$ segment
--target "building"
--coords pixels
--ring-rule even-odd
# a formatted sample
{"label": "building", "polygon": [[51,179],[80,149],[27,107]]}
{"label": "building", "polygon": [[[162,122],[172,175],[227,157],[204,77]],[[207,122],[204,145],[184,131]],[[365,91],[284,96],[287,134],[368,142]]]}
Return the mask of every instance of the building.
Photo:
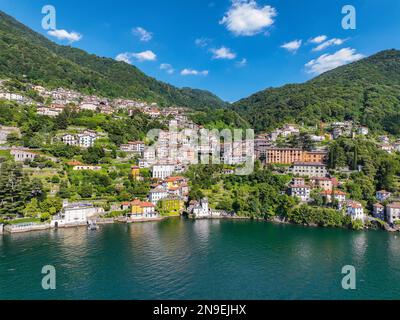
{"label": "building", "polygon": [[373,215],[374,217],[383,221],[385,221],[385,207],[379,203],[373,205]]}
{"label": "building", "polygon": [[88,148],[93,146],[97,138],[97,135],[95,134],[86,133],[82,134],[79,134],[78,136],[79,146],[83,148]]}
{"label": "building", "polygon": [[56,108],[42,107],[38,107],[37,110],[37,114],[39,115],[52,117],[56,117],[62,113],[62,109],[60,108]]}
{"label": "building", "polygon": [[387,200],[391,197],[391,193],[385,190],[381,190],[376,193],[376,197],[379,202],[383,202]]}
{"label": "building", "polygon": [[292,186],[301,186],[305,185],[305,180],[304,178],[300,178],[294,177],[296,178],[293,178],[292,182]]}
{"label": "building", "polygon": [[318,150],[312,151],[307,151],[297,148],[266,148],[266,162],[269,164],[292,164],[296,162],[303,162],[322,163],[326,161],[327,156],[327,152]]}
{"label": "building", "polygon": [[131,174],[134,179],[138,181],[141,179],[140,172],[140,167],[138,166],[132,166],[131,169]]}
{"label": "building", "polygon": [[302,149],[288,148],[267,148],[266,151],[266,162],[269,164],[293,164],[294,162],[298,162],[303,161],[303,153]]}
{"label": "building", "polygon": [[334,189],[333,188],[338,186],[338,182],[336,178],[316,177],[312,177],[310,180],[311,184],[316,188],[319,188],[326,191],[330,191]]}
{"label": "building", "polygon": [[316,177],[326,177],[328,172],[327,171],[326,165],[322,163],[304,162],[297,162],[293,165],[292,169],[292,173],[295,175],[301,176]]}
{"label": "building", "polygon": [[99,171],[103,168],[100,166],[84,165],[75,165],[73,168],[74,171]]}
{"label": "building", "polygon": [[61,140],[64,144],[73,146],[77,145],[77,139],[75,135],[70,134],[66,134],[61,137]]}
{"label": "building", "polygon": [[369,128],[364,126],[360,126],[359,128],[358,126],[357,133],[360,135],[368,135],[369,133]]}
{"label": "building", "polygon": [[149,201],[154,204],[156,204],[161,200],[168,197],[169,195],[168,190],[162,187],[158,186],[157,188],[152,189],[149,193]]}
{"label": "building", "polygon": [[379,146],[381,150],[386,151],[388,153],[392,153],[394,150],[394,146],[391,144],[380,144]]}
{"label": "building", "polygon": [[134,141],[132,142],[128,142],[128,144],[125,144],[121,145],[120,150],[124,152],[130,152],[142,154],[144,152],[145,146],[144,142],[138,141]]}
{"label": "building", "polygon": [[289,192],[292,197],[296,197],[300,199],[302,202],[306,202],[310,201],[311,187],[307,185],[291,185],[289,188]]}
{"label": "building", "polygon": [[208,199],[205,198],[203,199],[193,207],[192,212],[193,216],[196,218],[202,218],[209,217],[210,215],[209,204]]}
{"label": "building", "polygon": [[391,225],[393,225],[400,221],[400,202],[394,202],[396,203],[392,203],[386,206],[386,214],[387,222]]}
{"label": "building", "polygon": [[90,203],[71,203],[65,202],[61,211],[57,216],[55,216],[51,222],[51,226],[56,228],[59,227],[65,227],[79,225],[83,225],[87,224],[89,218],[93,217],[95,215],[104,211],[100,208],[96,208]]}
{"label": "building", "polygon": [[155,211],[155,206],[153,203],[140,201],[141,200],[134,200],[131,204],[131,219],[135,220],[139,220],[154,219],[159,218],[159,216]]}
{"label": "building", "polygon": [[303,162],[320,163],[325,163],[325,162],[327,159],[327,153],[326,151],[322,151],[317,150],[313,151],[308,151],[304,152],[303,158]]}
{"label": "building", "polygon": [[164,213],[168,215],[178,215],[182,213],[184,209],[184,202],[181,198],[172,196],[166,197],[168,198],[163,199],[159,202],[159,206],[160,208],[163,212]]}
{"label": "building", "polygon": [[175,171],[175,165],[171,164],[157,164],[153,166],[152,173],[152,177],[155,178],[163,180],[172,175]]}
{"label": "building", "polygon": [[15,162],[23,162],[26,160],[27,160],[31,161],[37,157],[38,157],[38,154],[35,153],[28,150],[29,149],[19,148],[13,147],[10,152],[10,153],[14,158]]}
{"label": "building", "polygon": [[349,200],[346,205],[346,214],[350,216],[352,219],[353,220],[359,220],[364,221],[365,218],[364,211],[362,204],[356,201]]}
{"label": "building", "polygon": [[346,193],[340,190],[325,190],[321,192],[321,196],[326,199],[326,203],[332,203],[333,201],[334,200],[338,202],[339,206],[340,207],[346,200]]}

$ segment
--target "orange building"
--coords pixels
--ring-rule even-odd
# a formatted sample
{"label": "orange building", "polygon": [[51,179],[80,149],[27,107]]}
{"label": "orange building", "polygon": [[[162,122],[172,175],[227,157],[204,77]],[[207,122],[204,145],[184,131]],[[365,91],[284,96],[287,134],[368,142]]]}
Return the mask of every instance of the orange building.
{"label": "orange building", "polygon": [[304,154],[303,150],[295,148],[268,148],[266,154],[266,160],[268,164],[292,164],[295,162],[302,162],[303,160],[303,154]]}
{"label": "orange building", "polygon": [[322,163],[326,162],[327,152],[323,151],[307,151],[297,148],[267,148],[266,157],[266,162],[269,164],[292,164],[296,162]]}

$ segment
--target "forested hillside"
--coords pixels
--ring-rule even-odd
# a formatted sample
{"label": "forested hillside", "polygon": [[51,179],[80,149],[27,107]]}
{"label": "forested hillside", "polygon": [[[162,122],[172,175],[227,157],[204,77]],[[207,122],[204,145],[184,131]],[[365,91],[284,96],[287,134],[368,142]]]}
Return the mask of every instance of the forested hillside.
{"label": "forested hillside", "polygon": [[293,84],[284,86],[280,88],[270,88],[255,94],[234,104],[233,109],[246,119],[258,130],[272,129],[286,122],[303,122],[307,124],[314,124],[321,121],[353,119],[371,129],[384,130],[394,134],[400,134],[400,50],[387,50],[359,61],[330,71],[304,84]]}
{"label": "forested hillside", "polygon": [[126,63],[86,53],[85,51],[67,46],[61,46],[56,44],[25,26],[0,10],[0,77],[4,77],[27,81],[52,88],[61,87],[77,90],[89,94],[95,94],[100,96],[142,99],[151,102],[157,102],[161,105],[175,105],[193,108],[216,107],[224,107],[228,105],[210,92],[202,90],[195,90],[188,88],[180,89],[168,84],[159,81],[146,75],[137,68]]}

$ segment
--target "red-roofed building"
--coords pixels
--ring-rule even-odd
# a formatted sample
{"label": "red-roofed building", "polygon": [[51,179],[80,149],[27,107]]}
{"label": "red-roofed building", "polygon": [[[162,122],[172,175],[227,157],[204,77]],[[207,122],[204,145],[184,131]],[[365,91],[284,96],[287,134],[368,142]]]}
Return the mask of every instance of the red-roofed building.
{"label": "red-roofed building", "polygon": [[150,202],[145,202],[137,199],[131,202],[131,218],[140,220],[145,219],[153,219],[159,217],[157,213],[155,211],[155,206],[154,204]]}
{"label": "red-roofed building", "polygon": [[351,215],[352,220],[360,220],[364,221],[365,218],[364,211],[362,204],[356,201],[350,200],[349,200],[346,205],[347,209],[346,212],[350,217]]}

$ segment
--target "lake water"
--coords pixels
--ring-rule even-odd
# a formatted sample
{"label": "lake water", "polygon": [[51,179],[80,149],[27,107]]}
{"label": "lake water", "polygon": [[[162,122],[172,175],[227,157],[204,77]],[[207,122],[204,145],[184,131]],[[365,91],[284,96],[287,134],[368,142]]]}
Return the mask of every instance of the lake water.
{"label": "lake water", "polygon": [[[246,221],[208,220],[194,221],[177,218],[160,222],[126,225],[120,224],[101,226],[99,231],[89,231],[84,228],[45,231],[26,234],[0,236],[0,299],[376,299],[400,299],[400,236],[381,231],[357,232],[339,229],[324,229]],[[357,290],[346,291],[341,287],[342,276],[341,272],[344,265],[352,265],[356,268]],[[46,291],[41,288],[42,268],[45,264],[56,267],[56,291]]]}

